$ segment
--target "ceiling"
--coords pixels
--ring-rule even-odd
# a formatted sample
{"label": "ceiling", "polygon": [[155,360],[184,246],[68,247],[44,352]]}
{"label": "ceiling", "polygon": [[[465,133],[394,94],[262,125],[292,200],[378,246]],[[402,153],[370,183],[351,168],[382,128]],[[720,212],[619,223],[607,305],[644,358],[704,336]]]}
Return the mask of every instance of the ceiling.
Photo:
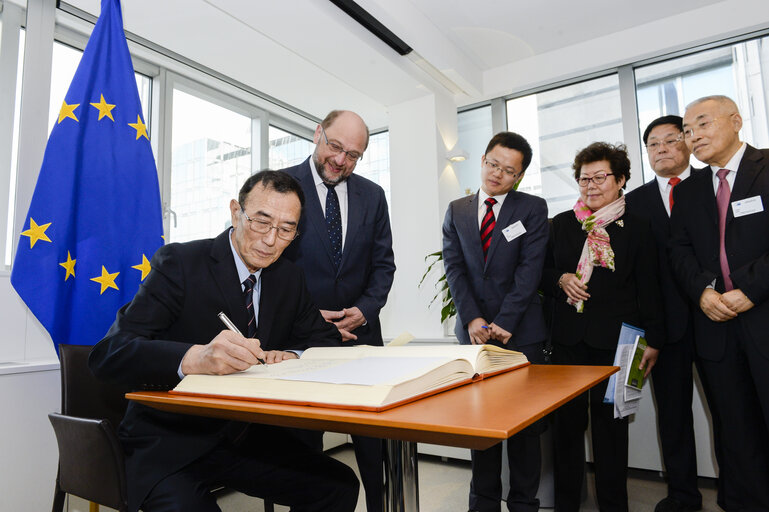
{"label": "ceiling", "polygon": [[[648,0],[641,2],[610,0],[507,0],[357,0],[360,5],[414,49],[415,54],[403,58],[327,0],[123,0],[124,26],[131,32],[320,118],[333,108],[347,108],[360,112],[372,128],[387,126],[388,107],[435,92],[452,95],[458,107],[539,84],[655,54],[662,53],[758,26],[769,26],[769,12],[762,0]],[[99,0],[67,0],[73,6],[98,16]],[[757,12],[746,21],[732,13],[753,6]],[[711,17],[718,31],[707,26]],[[697,21],[692,27],[685,20]]]}

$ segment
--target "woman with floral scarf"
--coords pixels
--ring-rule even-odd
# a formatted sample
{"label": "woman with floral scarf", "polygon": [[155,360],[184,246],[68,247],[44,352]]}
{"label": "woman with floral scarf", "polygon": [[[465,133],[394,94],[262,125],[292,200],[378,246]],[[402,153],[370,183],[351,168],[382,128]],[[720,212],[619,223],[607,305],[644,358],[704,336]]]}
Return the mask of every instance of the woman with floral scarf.
{"label": "woman with floral scarf", "polygon": [[[646,221],[625,212],[625,199],[622,191],[630,177],[630,165],[625,146],[596,142],[577,153],[573,166],[580,196],[573,209],[557,215],[553,220],[542,285],[543,290],[555,299],[552,333],[554,364],[612,365],[622,322],[645,329],[648,347],[642,364],[647,374],[654,364],[663,338],[663,314],[658,280],[655,242]],[[603,384],[597,386],[558,409],[554,416],[555,485],[555,512],[579,511],[585,463],[584,436],[590,414],[597,500],[600,511],[628,511],[627,487],[628,433],[627,419],[613,419],[613,405],[602,402],[607,387]]]}

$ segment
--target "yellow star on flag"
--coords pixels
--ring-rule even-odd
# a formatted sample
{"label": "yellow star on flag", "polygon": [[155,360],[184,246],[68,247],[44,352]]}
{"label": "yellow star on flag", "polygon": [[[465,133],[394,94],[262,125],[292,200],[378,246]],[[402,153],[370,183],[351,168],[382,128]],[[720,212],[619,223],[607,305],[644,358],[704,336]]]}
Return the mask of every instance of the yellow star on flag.
{"label": "yellow star on flag", "polygon": [[141,281],[143,281],[149,273],[151,269],[150,262],[143,253],[142,256],[142,263],[131,267],[140,271],[141,271]]}
{"label": "yellow star on flag", "polygon": [[143,135],[148,141],[147,129],[146,131],[146,126],[142,121],[140,115],[137,115],[137,123],[129,123],[127,124],[137,131],[136,136],[137,141]]}
{"label": "yellow star on flag", "polygon": [[72,259],[69,250],[68,252],[67,261],[58,264],[66,270],[65,281],[71,276],[75,278],[75,273],[74,268],[76,263],[76,259]]}
{"label": "yellow star on flag", "polygon": [[78,122],[79,122],[78,118],[75,116],[74,111],[81,104],[75,104],[69,105],[64,101],[60,110],[57,124],[62,122],[66,118],[71,118]]}
{"label": "yellow star on flag", "polygon": [[99,121],[105,116],[110,118],[114,123],[114,119],[111,112],[115,105],[106,103],[106,102],[102,93],[99,103],[89,103],[99,111],[99,115],[98,119]]}
{"label": "yellow star on flag", "polygon": [[47,229],[51,224],[50,222],[43,225],[38,225],[30,216],[30,227],[28,230],[21,232],[21,236],[28,236],[30,239],[30,248],[33,248],[37,241],[42,240],[49,242],[52,242],[45,233]]}
{"label": "yellow star on flag", "polygon": [[101,276],[96,277],[89,279],[96,282],[101,285],[100,295],[104,293],[107,288],[113,288],[119,290],[114,281],[120,272],[108,273],[107,269],[102,265],[102,272]]}

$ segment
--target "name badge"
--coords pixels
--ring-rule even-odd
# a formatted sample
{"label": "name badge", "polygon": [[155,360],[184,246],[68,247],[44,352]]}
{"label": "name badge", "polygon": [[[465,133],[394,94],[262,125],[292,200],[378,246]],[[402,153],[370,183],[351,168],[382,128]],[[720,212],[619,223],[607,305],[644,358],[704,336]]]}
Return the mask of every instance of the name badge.
{"label": "name badge", "polygon": [[527,232],[521,221],[519,220],[503,229],[502,232],[508,242],[509,242]]}
{"label": "name badge", "polygon": [[764,211],[761,196],[754,196],[752,197],[731,202],[732,206],[733,214],[735,218],[756,213],[762,212]]}

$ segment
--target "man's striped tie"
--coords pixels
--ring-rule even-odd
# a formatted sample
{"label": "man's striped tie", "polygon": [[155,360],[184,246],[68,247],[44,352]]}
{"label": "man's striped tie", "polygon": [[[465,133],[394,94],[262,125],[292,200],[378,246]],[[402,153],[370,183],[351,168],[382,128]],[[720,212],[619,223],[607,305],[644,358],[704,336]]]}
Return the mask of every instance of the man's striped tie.
{"label": "man's striped tie", "polygon": [[498,202],[493,198],[486,198],[485,203],[487,209],[482,221],[480,231],[482,246],[485,260],[490,246],[492,234],[496,222],[493,210],[493,206]]}

